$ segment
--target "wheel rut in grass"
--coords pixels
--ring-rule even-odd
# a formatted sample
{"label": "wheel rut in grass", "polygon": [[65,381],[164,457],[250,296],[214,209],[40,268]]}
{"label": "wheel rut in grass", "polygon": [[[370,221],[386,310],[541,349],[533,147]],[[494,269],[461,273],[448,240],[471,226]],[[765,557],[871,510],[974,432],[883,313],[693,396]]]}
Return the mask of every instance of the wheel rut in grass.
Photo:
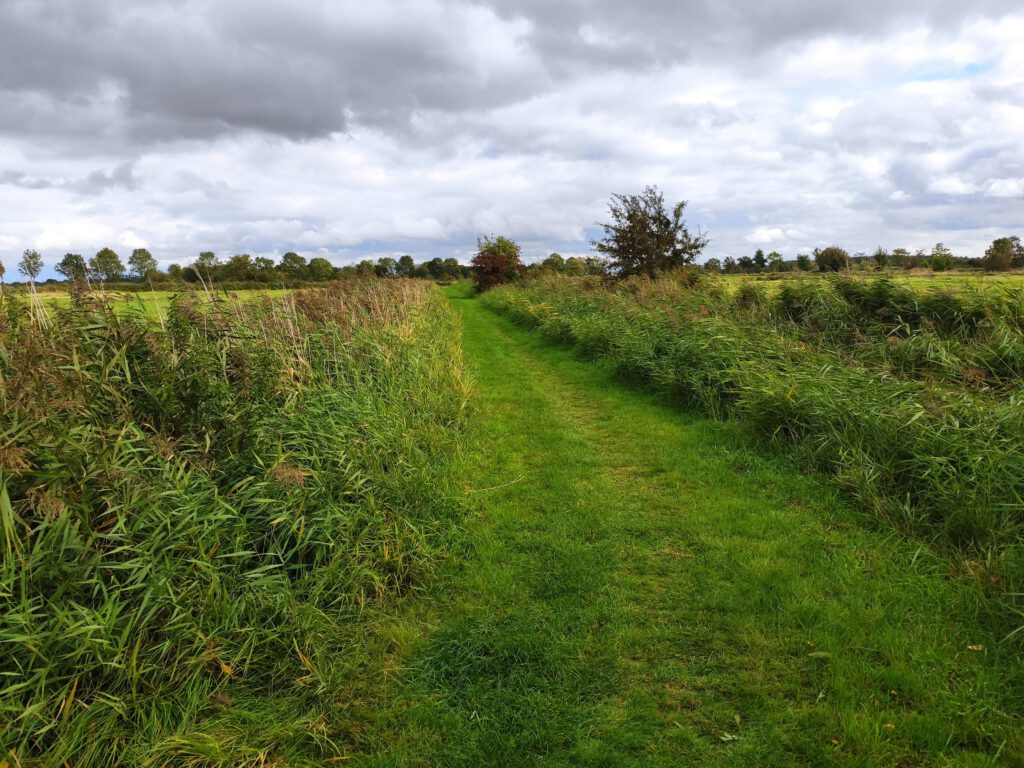
{"label": "wheel rut in grass", "polygon": [[943,562],[911,545],[865,528],[819,478],[801,476],[783,461],[750,449],[732,427],[690,416],[616,382],[602,366],[578,360],[451,291],[452,300],[463,319],[464,352],[476,379],[472,450],[467,458],[469,494],[477,513],[471,524],[472,555],[443,585],[380,733],[373,765],[633,765],[990,764],[990,754],[1009,747],[998,659],[963,649],[976,646],[971,587],[949,579]]}

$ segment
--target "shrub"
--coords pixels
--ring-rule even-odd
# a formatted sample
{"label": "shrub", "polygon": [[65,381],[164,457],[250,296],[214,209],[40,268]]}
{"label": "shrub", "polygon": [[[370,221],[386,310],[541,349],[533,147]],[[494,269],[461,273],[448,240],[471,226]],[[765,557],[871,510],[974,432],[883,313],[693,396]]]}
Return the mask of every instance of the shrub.
{"label": "shrub", "polygon": [[524,275],[525,268],[521,261],[520,248],[515,242],[505,237],[500,236],[496,238],[486,237],[478,240],[478,251],[471,261],[471,273],[477,290],[485,291]]}

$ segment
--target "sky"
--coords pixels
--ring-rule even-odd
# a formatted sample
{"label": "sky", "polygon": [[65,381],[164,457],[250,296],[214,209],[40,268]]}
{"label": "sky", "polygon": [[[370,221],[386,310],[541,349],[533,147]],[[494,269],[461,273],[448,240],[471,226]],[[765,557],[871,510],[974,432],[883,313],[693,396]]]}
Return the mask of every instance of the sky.
{"label": "sky", "polygon": [[289,250],[343,264],[383,256],[470,258],[481,234],[516,238],[529,262],[550,253],[588,254],[612,193],[633,193],[657,184],[669,202],[688,200],[687,223],[712,238],[704,257],[738,256],[776,249],[786,257],[836,243],[852,252],[899,247],[928,249],[941,240],[958,255],[978,256],[995,237],[1024,233],[1024,13],[1019,0],[885,0],[631,0],[302,0],[148,0],[0,0],[0,257],[11,280],[23,249],[35,248],[51,268],[66,251],[90,255],[108,245],[124,255],[147,246],[162,265],[190,262],[202,250],[276,257]]}

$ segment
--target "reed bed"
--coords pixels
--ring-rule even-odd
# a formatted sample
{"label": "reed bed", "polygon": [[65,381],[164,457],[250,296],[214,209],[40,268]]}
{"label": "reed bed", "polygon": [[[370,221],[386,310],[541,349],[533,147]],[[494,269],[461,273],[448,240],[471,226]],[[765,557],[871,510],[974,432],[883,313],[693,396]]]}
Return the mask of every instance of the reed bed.
{"label": "reed bed", "polygon": [[33,307],[7,297],[0,320],[0,763],[25,766],[212,765],[305,765],[342,756],[357,726],[349,723],[366,651],[359,639],[369,609],[421,589],[453,546],[461,516],[455,478],[467,392],[456,321],[447,305],[427,288],[404,280],[306,290],[258,301],[176,299],[157,321],[83,294],[67,308],[49,309],[45,327]]}

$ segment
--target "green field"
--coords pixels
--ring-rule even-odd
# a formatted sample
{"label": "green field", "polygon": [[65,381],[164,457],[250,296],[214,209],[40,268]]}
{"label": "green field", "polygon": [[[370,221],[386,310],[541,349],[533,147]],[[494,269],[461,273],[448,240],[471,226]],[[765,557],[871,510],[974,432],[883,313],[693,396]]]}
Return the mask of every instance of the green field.
{"label": "green field", "polygon": [[[1000,273],[966,272],[921,272],[891,271],[879,272],[867,270],[851,273],[856,279],[872,280],[884,277],[902,285],[921,291],[936,290],[985,292],[1009,288],[1024,289],[1024,272]],[[733,291],[744,282],[751,281],[762,282],[772,290],[787,281],[820,281],[828,277],[816,272],[792,272],[788,273],[750,275],[736,274],[718,275],[719,279]]]}
{"label": "green field", "polygon": [[[105,297],[121,313],[140,312],[154,320],[165,314],[174,296],[193,296],[204,303],[212,301],[238,302],[246,302],[263,297],[278,298],[289,293],[291,289],[272,289],[266,290],[212,291],[208,293],[195,291],[161,291],[111,292]],[[38,296],[45,308],[65,308],[71,306],[71,297],[66,291],[39,291]]]}
{"label": "green field", "polygon": [[1024,551],[1021,540],[1024,451],[1022,308],[991,292],[934,293],[906,283],[812,278],[778,288],[682,273],[655,281],[540,278],[474,296],[465,284],[438,289],[422,281],[379,281],[206,305],[149,298],[162,315],[66,304],[58,322],[43,328],[19,302],[6,303],[0,329],[0,608],[0,745],[11,766],[593,766],[1020,765],[1024,759]]}

